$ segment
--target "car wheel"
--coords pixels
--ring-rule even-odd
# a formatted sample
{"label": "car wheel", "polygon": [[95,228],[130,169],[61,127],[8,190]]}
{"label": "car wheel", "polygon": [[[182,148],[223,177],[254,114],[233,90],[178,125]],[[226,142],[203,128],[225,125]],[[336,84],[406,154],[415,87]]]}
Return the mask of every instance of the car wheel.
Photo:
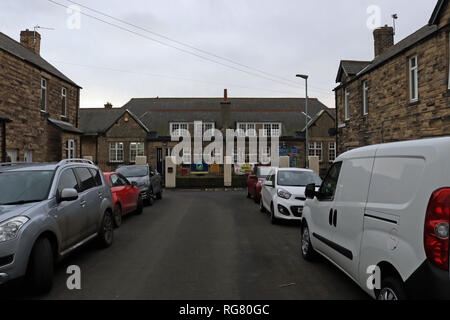
{"label": "car wheel", "polygon": [[42,294],[50,292],[53,284],[54,260],[53,251],[50,242],[46,237],[38,239],[33,248],[30,258],[27,273],[27,282],[32,292],[36,294]]}
{"label": "car wheel", "polygon": [[118,228],[121,226],[122,222],[122,210],[120,204],[116,204],[115,208],[114,209],[114,225],[117,229]]}
{"label": "car wheel", "polygon": [[310,231],[308,226],[305,222],[305,224],[302,229],[301,236],[301,253],[303,258],[308,261],[313,261],[316,256],[316,252],[313,247],[311,242],[310,235]]}
{"label": "car wheel", "polygon": [[156,194],[156,198],[159,200],[161,200],[163,197],[162,192],[162,188],[161,191]]}
{"label": "car wheel", "polygon": [[271,205],[271,212],[270,210],[271,218],[271,223],[274,225],[278,224],[278,220],[275,216],[273,202]]}
{"label": "car wheel", "polygon": [[260,204],[260,212],[265,213],[266,213],[266,210],[264,206],[262,197],[260,197],[259,206]]}
{"label": "car wheel", "polygon": [[147,193],[146,205],[151,206],[154,204],[154,195],[152,190],[149,190]]}
{"label": "car wheel", "polygon": [[249,199],[253,197],[252,196],[248,190],[247,195],[248,200]]}
{"label": "car wheel", "polygon": [[254,194],[253,198],[255,203],[259,203],[258,192],[257,194],[257,190],[255,187]]}
{"label": "car wheel", "polygon": [[377,296],[377,300],[385,300],[389,301],[389,300],[393,301],[400,300],[406,300],[406,294],[402,284],[397,278],[391,277],[387,277],[387,278],[383,280],[381,286],[381,291],[380,289]]}
{"label": "car wheel", "polygon": [[113,219],[114,221],[113,215],[111,212],[107,211],[104,215],[99,233],[98,240],[99,238],[99,243],[103,249],[111,246],[113,242],[114,234],[114,230],[113,226],[114,224]]}
{"label": "car wheel", "polygon": [[138,203],[137,208],[135,212],[137,215],[141,215],[143,212],[143,200],[141,195],[139,195],[138,199]]}

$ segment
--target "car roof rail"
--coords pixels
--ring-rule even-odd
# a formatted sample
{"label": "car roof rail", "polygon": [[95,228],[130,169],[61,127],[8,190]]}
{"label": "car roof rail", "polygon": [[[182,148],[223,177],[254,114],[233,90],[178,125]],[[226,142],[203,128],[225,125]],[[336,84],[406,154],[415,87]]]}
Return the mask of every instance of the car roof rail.
{"label": "car roof rail", "polygon": [[86,159],[67,159],[60,161],[58,164],[58,166],[61,166],[66,164],[75,163],[81,163],[95,165],[93,161]]}

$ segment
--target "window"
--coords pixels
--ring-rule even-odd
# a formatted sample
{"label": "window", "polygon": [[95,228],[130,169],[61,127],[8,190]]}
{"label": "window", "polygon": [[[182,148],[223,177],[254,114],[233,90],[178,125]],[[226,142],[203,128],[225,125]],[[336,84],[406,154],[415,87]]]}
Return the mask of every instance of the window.
{"label": "window", "polygon": [[[256,132],[256,123],[238,123],[237,128],[243,132],[245,136],[255,136]],[[252,130],[252,132],[249,131]]]}
{"label": "window", "polygon": [[312,142],[310,143],[309,144],[309,156],[315,156],[319,157],[320,162],[324,161],[323,160],[322,155],[322,143],[320,142]]}
{"label": "window", "polygon": [[67,169],[61,173],[58,185],[58,193],[65,189],[74,189],[78,191],[79,191],[78,183],[76,178],[72,169]]}
{"label": "window", "polygon": [[172,136],[181,137],[182,135],[182,130],[188,130],[188,123],[171,123],[170,126],[170,131]]}
{"label": "window", "polygon": [[97,186],[102,186],[103,184],[102,179],[100,175],[100,172],[97,170],[93,169],[89,169],[92,175],[93,175]]}
{"label": "window", "polygon": [[321,201],[333,201],[334,199],[335,194],[340,173],[342,165],[342,162],[338,162],[340,163],[335,163],[330,169],[320,188],[319,193],[318,199]]}
{"label": "window", "polygon": [[413,57],[409,60],[409,67],[410,73],[409,71],[410,83],[410,101],[413,102],[418,101],[418,61],[417,56]]}
{"label": "window", "polygon": [[75,153],[75,141],[72,139],[68,139],[66,142],[66,157],[67,159],[71,159],[75,158],[76,154]]}
{"label": "window", "polygon": [[80,179],[81,187],[79,192],[83,192],[92,188],[96,187],[97,185],[96,181],[94,177],[91,173],[88,168],[75,168],[75,171],[79,179]]}
{"label": "window", "polygon": [[114,174],[110,175],[110,181],[111,187],[116,187],[127,186],[131,185],[127,179],[123,176],[120,174]]}
{"label": "window", "polygon": [[336,149],[336,142],[330,142],[329,145],[329,150],[328,152],[329,156],[329,160],[330,162],[334,162],[336,159],[336,154],[337,156]]}
{"label": "window", "polygon": [[216,128],[215,127],[214,123],[202,123],[202,134],[206,134],[204,133],[209,130]]}
{"label": "window", "polygon": [[62,105],[61,106],[61,115],[65,117],[67,114],[67,109],[66,111],[67,103],[67,90],[66,88],[62,88],[61,93],[61,101]]}
{"label": "window", "polygon": [[18,162],[18,150],[16,149],[7,149],[7,162]]}
{"label": "window", "polygon": [[42,78],[41,81],[41,111],[46,112],[47,100],[47,80],[44,78]]}
{"label": "window", "polygon": [[136,162],[136,157],[139,156],[145,156],[144,147],[144,143],[140,142],[133,142],[135,143],[130,143],[130,162]]}
{"label": "window", "polygon": [[349,112],[349,91],[346,87],[344,94],[344,100],[345,116],[345,120],[349,120],[350,119]]}
{"label": "window", "polygon": [[115,163],[119,163],[124,162],[124,144],[121,142],[112,142],[114,143],[110,143],[110,162]]}
{"label": "window", "polygon": [[368,93],[369,89],[366,81],[364,81],[363,84],[363,115],[367,115],[369,111],[369,106]]}

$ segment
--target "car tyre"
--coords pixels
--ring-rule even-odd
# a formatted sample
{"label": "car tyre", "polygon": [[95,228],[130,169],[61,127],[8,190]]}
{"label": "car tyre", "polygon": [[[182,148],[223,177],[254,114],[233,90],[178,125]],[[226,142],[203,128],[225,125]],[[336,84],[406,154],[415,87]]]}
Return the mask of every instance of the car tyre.
{"label": "car tyre", "polygon": [[50,292],[52,288],[53,284],[54,262],[54,257],[52,247],[50,241],[46,238],[39,238],[36,242],[32,250],[29,262],[27,273],[27,282],[33,294],[44,294]]}
{"label": "car tyre", "polygon": [[154,202],[154,199],[153,190],[151,190],[147,191],[146,205],[149,206],[153,206]]}
{"label": "car tyre", "polygon": [[306,222],[302,228],[301,235],[301,253],[303,258],[308,261],[312,261],[316,259],[317,254],[312,245],[310,236],[311,237],[309,228]]}
{"label": "car tyre", "polygon": [[139,194],[137,207],[135,213],[137,215],[141,215],[143,212],[143,200],[141,194],[140,196]]}
{"label": "car tyre", "polygon": [[249,191],[247,194],[247,199],[251,199],[252,197],[252,196]]}
{"label": "car tyre", "polygon": [[102,248],[107,248],[111,246],[113,242],[114,236],[114,221],[113,215],[110,211],[106,211],[103,217],[103,218],[100,231],[99,230],[98,241],[99,243]]}
{"label": "car tyre", "polygon": [[115,208],[114,209],[114,224],[115,228],[119,228],[121,226],[122,222],[122,209],[120,205],[121,204],[116,204]]}
{"label": "car tyre", "polygon": [[271,209],[270,213],[271,217],[271,222],[273,225],[277,225],[279,222],[279,221],[275,216],[273,202],[271,205]]}
{"label": "car tyre", "polygon": [[389,301],[389,300],[393,301],[398,300],[406,300],[407,298],[405,290],[401,281],[394,277],[388,277],[384,279],[383,279],[381,284],[381,288],[382,289],[377,292],[377,300],[385,300]]}
{"label": "car tyre", "polygon": [[156,194],[157,201],[158,200],[162,200],[163,196],[162,194],[162,190]]}

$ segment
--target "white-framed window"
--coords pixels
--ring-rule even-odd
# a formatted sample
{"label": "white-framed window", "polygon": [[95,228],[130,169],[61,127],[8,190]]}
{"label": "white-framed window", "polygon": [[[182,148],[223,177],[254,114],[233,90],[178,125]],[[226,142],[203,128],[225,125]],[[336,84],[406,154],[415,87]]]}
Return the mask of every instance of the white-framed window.
{"label": "white-framed window", "polygon": [[369,89],[367,82],[368,81],[364,81],[363,84],[363,115],[367,115],[369,112],[369,101],[368,97]]}
{"label": "white-framed window", "polygon": [[66,115],[67,117],[67,89],[63,87],[61,90],[61,115],[65,117]]}
{"label": "white-framed window", "polygon": [[120,163],[124,162],[124,143],[120,142],[111,142],[110,145],[110,154],[109,158],[111,163]]}
{"label": "white-framed window", "polygon": [[183,163],[186,164],[190,164],[192,163],[192,159],[191,152],[184,152],[184,150],[182,151]]}
{"label": "white-framed window", "polygon": [[[245,132],[245,136],[255,136],[255,133],[257,136],[256,127],[256,123],[238,123],[237,125],[237,129],[240,129],[244,134]],[[250,131],[251,130],[253,131]]]}
{"label": "white-framed window", "polygon": [[69,159],[73,159],[76,157],[75,148],[75,140],[71,139],[68,139],[66,142],[66,148],[65,146],[66,154],[66,158]]}
{"label": "white-framed window", "polygon": [[31,150],[25,150],[24,153],[24,162],[27,163],[32,163],[33,161],[33,151]]}
{"label": "white-framed window", "polygon": [[45,78],[41,78],[41,99],[40,103],[41,111],[46,112],[47,108],[47,81]]}
{"label": "white-framed window", "polygon": [[180,137],[182,134],[182,130],[188,130],[189,126],[188,123],[171,123],[170,126],[170,131],[172,136],[175,136]]}
{"label": "white-framed window", "polygon": [[345,88],[344,93],[344,104],[345,120],[349,120],[350,119],[349,110],[349,92],[348,88]]}
{"label": "white-framed window", "polygon": [[202,134],[206,134],[204,133],[209,130],[215,129],[215,124],[211,122],[205,122],[207,123],[202,123]]}
{"label": "white-framed window", "polygon": [[268,137],[275,136],[273,137],[277,137],[281,136],[281,124],[279,123],[265,123],[263,124],[264,136]]}
{"label": "white-framed window", "polygon": [[329,145],[328,156],[329,154],[329,162],[334,162],[336,159],[337,154],[336,147],[336,142],[330,142]]}
{"label": "white-framed window", "polygon": [[130,144],[130,162],[134,163],[135,161],[136,163],[136,157],[139,156],[145,156],[145,144],[142,142],[133,142],[131,143]]}
{"label": "white-framed window", "polygon": [[324,161],[323,160],[322,151],[322,143],[320,142],[312,142],[310,143],[309,144],[309,156],[315,156],[319,157],[320,162]]}
{"label": "white-framed window", "polygon": [[409,59],[409,65],[410,95],[410,101],[413,102],[418,101],[418,60],[417,56],[415,56]]}

